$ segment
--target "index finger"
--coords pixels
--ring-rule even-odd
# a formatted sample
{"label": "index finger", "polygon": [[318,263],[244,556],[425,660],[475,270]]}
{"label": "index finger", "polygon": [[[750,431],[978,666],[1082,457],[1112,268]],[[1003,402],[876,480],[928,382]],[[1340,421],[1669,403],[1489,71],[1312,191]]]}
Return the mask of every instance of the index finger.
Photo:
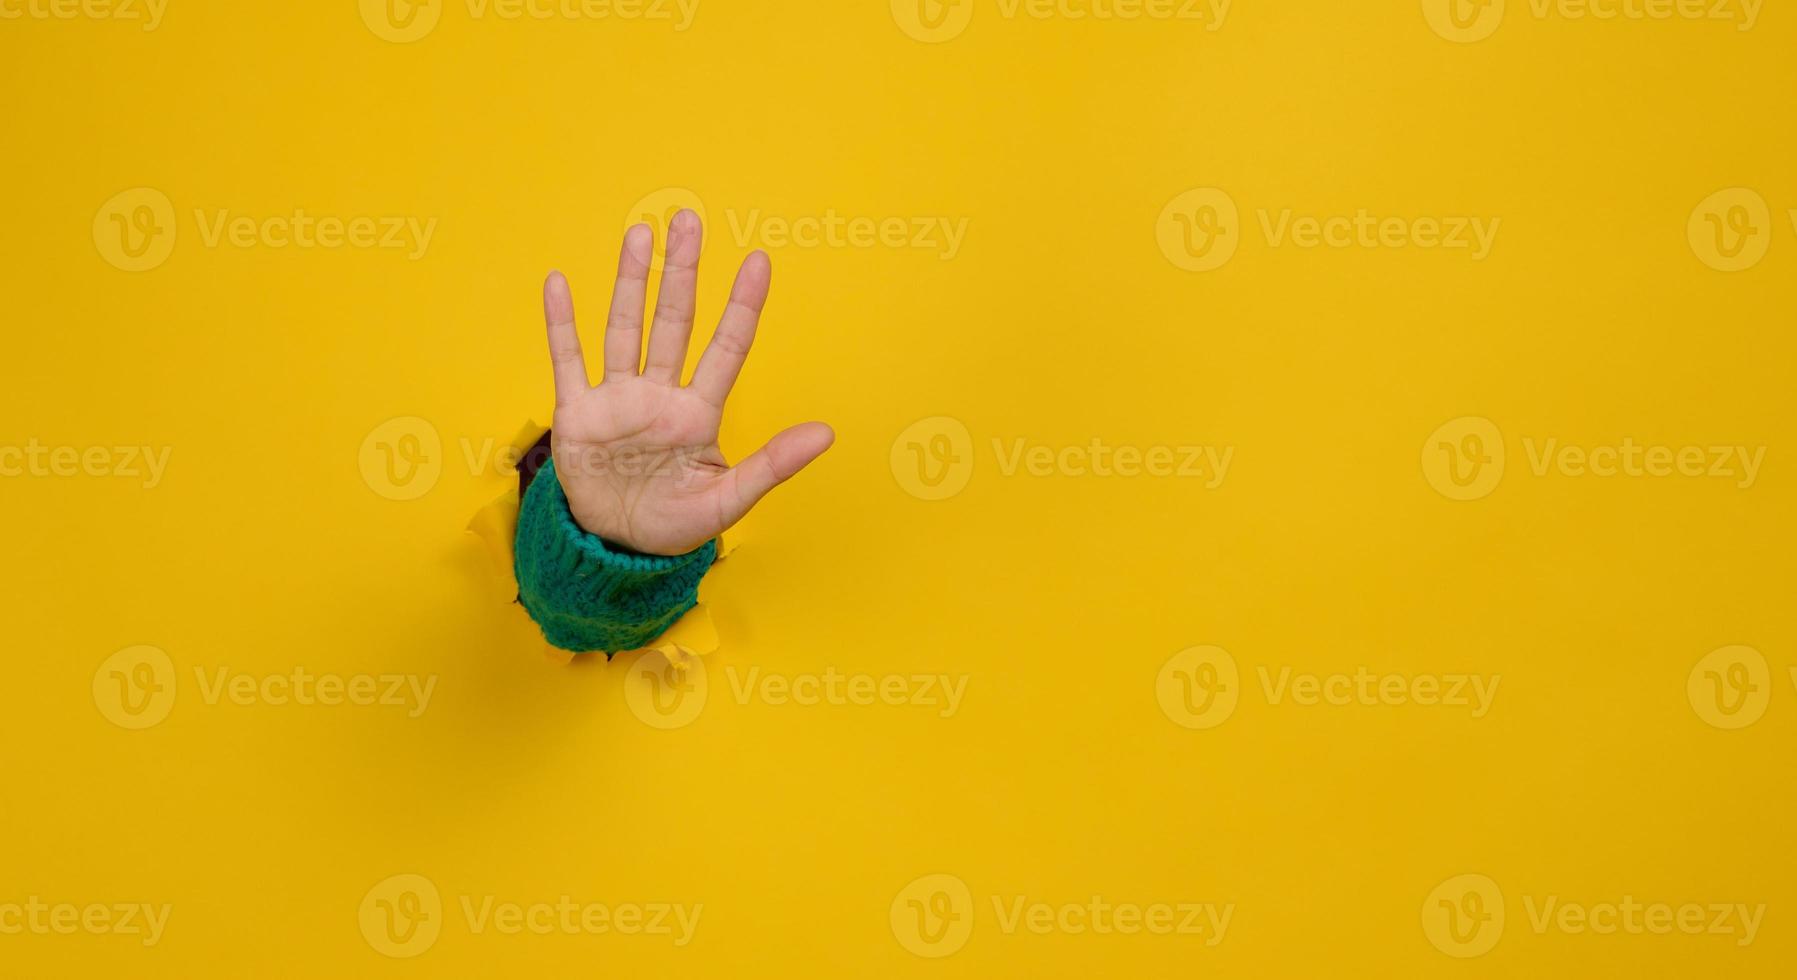
{"label": "index finger", "polygon": [[743,367],[755,337],[760,316],[768,296],[771,278],[771,264],[766,254],[758,250],[745,259],[733,286],[730,298],[718,325],[695,370],[689,386],[706,401],[721,409]]}

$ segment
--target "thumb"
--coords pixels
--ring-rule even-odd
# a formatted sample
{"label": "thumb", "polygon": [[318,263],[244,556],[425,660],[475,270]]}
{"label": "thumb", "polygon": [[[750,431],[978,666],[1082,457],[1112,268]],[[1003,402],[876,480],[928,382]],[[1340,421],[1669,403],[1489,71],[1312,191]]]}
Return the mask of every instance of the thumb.
{"label": "thumb", "polygon": [[719,509],[724,528],[734,525],[773,488],[789,479],[824,453],[834,442],[834,431],[822,422],[807,422],[787,429],[774,436],[767,444],[732,468],[718,485]]}

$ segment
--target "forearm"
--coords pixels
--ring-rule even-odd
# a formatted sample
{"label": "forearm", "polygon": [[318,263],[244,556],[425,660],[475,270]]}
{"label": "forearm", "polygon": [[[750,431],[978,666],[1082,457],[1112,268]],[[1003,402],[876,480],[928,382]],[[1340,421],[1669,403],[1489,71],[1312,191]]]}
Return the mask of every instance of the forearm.
{"label": "forearm", "polygon": [[671,557],[647,556],[625,552],[584,531],[574,519],[552,461],[537,472],[522,497],[517,528],[515,567],[520,601],[553,646],[577,652],[601,651],[609,654],[645,647],[696,604],[698,584],[717,557],[715,540],[689,553]]}

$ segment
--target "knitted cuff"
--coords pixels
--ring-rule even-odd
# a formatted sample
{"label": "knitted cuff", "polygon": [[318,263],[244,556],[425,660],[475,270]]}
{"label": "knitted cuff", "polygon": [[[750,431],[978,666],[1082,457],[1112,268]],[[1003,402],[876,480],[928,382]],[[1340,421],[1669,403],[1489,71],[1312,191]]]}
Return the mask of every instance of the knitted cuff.
{"label": "knitted cuff", "polygon": [[554,647],[577,652],[601,651],[610,654],[645,647],[696,604],[698,584],[717,557],[716,540],[684,555],[669,557],[637,555],[616,550],[576,524],[552,461],[546,462],[526,491],[520,508],[515,549],[515,569],[521,603]]}

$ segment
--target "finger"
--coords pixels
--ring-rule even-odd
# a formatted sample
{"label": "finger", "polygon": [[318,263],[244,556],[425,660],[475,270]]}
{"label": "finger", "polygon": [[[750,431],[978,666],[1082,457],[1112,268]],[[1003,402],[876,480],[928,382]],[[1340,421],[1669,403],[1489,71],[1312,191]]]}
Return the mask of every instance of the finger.
{"label": "finger", "polygon": [[562,406],[589,389],[589,382],[576,326],[570,288],[565,278],[558,270],[548,276],[544,288],[544,306],[548,344],[552,362],[557,407]]}
{"label": "finger", "polygon": [[762,448],[731,469],[719,483],[717,490],[719,512],[725,528],[734,525],[767,493],[796,474],[824,453],[834,441],[834,433],[828,425],[820,422],[808,422],[790,428],[776,435]]}
{"label": "finger", "polygon": [[648,279],[654,242],[654,232],[647,224],[637,224],[628,229],[624,237],[605,335],[604,352],[604,378],[612,380],[637,375],[642,357],[642,337]]}
{"label": "finger", "polygon": [[760,315],[768,295],[771,278],[771,264],[767,255],[759,249],[746,258],[734,283],[731,295],[718,327],[694,371],[691,386],[705,401],[721,409],[743,367],[755,336]]}
{"label": "finger", "polygon": [[669,385],[678,385],[683,369],[694,318],[697,269],[702,243],[702,230],[697,213],[683,208],[670,223],[666,247],[666,258],[649,340],[643,377]]}

